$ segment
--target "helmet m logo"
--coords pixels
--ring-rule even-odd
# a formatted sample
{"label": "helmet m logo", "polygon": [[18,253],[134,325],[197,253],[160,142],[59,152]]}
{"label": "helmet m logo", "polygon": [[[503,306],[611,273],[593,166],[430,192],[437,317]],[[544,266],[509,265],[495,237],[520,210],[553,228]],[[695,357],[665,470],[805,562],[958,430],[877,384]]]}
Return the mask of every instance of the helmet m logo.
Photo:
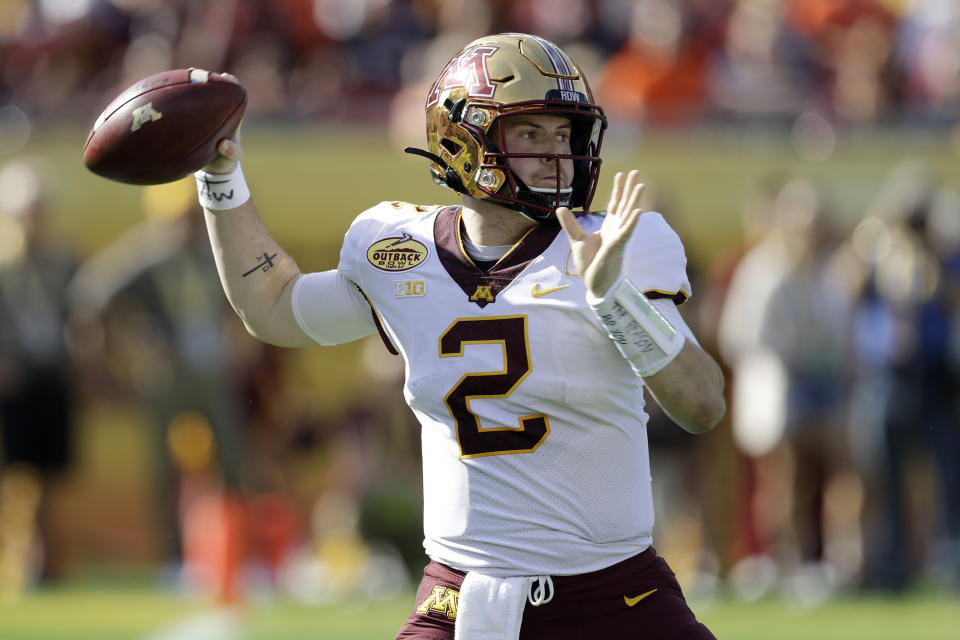
{"label": "helmet m logo", "polygon": [[490,45],[484,45],[471,48],[465,50],[451,60],[436,81],[430,91],[427,102],[427,109],[439,102],[441,91],[457,88],[466,88],[468,96],[474,98],[493,98],[496,88],[490,79],[486,62],[487,58],[497,51],[499,47]]}

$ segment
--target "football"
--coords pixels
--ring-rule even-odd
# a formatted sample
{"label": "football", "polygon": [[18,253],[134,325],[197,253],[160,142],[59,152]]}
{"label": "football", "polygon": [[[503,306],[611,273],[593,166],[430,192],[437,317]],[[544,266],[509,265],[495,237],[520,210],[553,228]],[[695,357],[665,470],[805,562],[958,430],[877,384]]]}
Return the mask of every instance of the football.
{"label": "football", "polygon": [[192,68],[170,70],[152,75],[136,83],[123,92],[107,106],[96,120],[84,145],[82,156],[85,166],[97,175],[120,182],[145,185],[171,182],[184,177],[203,167],[217,156],[216,145],[222,138],[230,136],[238,126],[246,108],[246,92],[242,85],[205,70]]}

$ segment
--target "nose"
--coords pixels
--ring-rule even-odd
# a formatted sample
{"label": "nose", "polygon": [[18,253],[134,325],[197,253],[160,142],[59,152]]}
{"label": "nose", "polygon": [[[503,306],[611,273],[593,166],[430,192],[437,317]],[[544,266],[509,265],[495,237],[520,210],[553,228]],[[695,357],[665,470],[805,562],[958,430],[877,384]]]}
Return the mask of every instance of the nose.
{"label": "nose", "polygon": [[568,154],[569,150],[563,143],[558,141],[558,142],[546,145],[543,151],[546,155],[541,158],[542,162],[549,163],[556,163],[555,155],[561,155]]}
{"label": "nose", "polygon": [[554,139],[550,145],[549,145],[551,149],[550,153],[561,155],[569,153],[569,143],[563,140]]}

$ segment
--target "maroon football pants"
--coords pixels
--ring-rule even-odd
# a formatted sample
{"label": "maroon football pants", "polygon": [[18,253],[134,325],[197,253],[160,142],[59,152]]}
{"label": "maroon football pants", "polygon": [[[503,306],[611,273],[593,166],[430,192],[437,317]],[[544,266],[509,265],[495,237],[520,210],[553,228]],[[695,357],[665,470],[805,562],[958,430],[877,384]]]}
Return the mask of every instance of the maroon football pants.
{"label": "maroon football pants", "polygon": [[[599,571],[581,575],[553,577],[554,597],[549,603],[539,606],[525,605],[520,640],[595,640],[600,637],[606,640],[716,640],[711,632],[697,620],[687,604],[673,572],[652,547],[639,555]],[[439,563],[431,562],[426,567],[417,594],[414,611],[396,637],[397,640],[453,640],[458,593],[465,574]]]}

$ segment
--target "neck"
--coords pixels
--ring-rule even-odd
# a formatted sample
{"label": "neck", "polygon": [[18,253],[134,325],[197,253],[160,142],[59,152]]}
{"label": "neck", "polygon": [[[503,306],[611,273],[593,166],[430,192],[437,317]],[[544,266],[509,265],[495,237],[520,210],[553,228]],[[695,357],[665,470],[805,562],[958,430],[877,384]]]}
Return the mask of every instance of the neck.
{"label": "neck", "polygon": [[495,204],[468,196],[464,196],[461,218],[466,235],[475,244],[487,246],[494,245],[512,245],[519,241],[527,231],[538,225],[518,212],[499,206]]}

